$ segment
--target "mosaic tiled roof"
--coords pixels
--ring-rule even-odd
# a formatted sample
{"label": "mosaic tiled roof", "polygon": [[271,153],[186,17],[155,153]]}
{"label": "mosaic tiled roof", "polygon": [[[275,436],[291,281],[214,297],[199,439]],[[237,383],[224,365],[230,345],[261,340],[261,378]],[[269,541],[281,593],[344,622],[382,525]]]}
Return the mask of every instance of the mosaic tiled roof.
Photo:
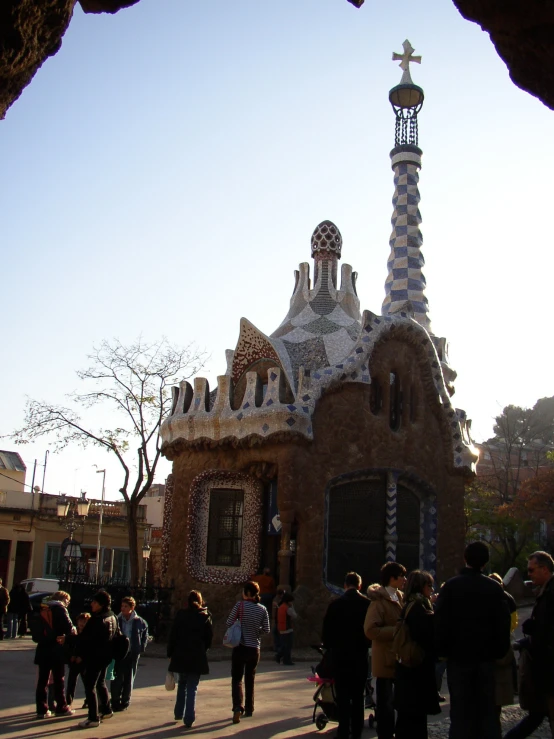
{"label": "mosaic tiled roof", "polygon": [[[369,365],[374,347],[392,332],[414,343],[426,352],[435,392],[451,432],[454,467],[472,469],[477,457],[469,435],[469,424],[464,413],[451,405],[455,372],[447,365],[447,342],[431,334],[425,301],[416,299],[423,296],[424,278],[415,288],[410,281],[416,276],[405,277],[397,271],[406,269],[400,264],[403,235],[397,229],[392,240],[393,255],[390,260],[387,296],[381,317],[366,310],[361,316],[356,287],[356,274],[348,264],[342,264],[339,287],[338,264],[342,248],[342,238],[337,227],[328,220],[316,227],[312,239],[312,251],[314,259],[313,288],[308,263],[300,263],[288,312],[281,324],[271,335],[266,335],[245,318],[241,319],[239,340],[234,351],[227,350],[227,373],[218,377],[217,388],[211,392],[206,378],[196,378],[193,387],[186,381],[175,389],[171,415],[162,425],[160,433],[165,448],[178,442],[194,445],[226,443],[259,443],[266,439],[298,437],[309,441],[313,439],[312,417],[320,397],[332,388],[345,383],[371,384]],[[412,224],[419,236],[419,213]],[[400,204],[395,201],[395,219]]]}

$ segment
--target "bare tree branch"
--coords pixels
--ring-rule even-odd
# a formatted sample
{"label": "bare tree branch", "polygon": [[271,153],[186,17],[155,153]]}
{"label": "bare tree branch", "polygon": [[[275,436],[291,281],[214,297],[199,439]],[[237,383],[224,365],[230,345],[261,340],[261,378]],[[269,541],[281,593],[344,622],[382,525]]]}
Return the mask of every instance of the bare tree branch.
{"label": "bare tree branch", "polygon": [[[183,348],[175,348],[164,338],[148,344],[140,337],[134,342],[126,346],[117,339],[101,342],[88,357],[91,363],[87,369],[78,371],[77,375],[87,386],[86,392],[74,392],[68,396],[77,407],[88,410],[100,404],[105,413],[119,414],[122,418],[121,425],[111,429],[96,428],[81,418],[74,410],[32,399],[27,401],[24,425],[10,436],[17,444],[25,444],[44,436],[54,437],[54,447],[59,451],[76,442],[82,446],[95,445],[114,453],[122,468],[122,484],[120,491],[127,504],[129,519],[129,541],[132,579],[138,578],[137,515],[138,505],[153,483],[160,456],[159,428],[171,408],[170,386],[196,374],[205,362],[206,354],[191,344]],[[131,470],[134,466],[133,481],[131,485]]]}

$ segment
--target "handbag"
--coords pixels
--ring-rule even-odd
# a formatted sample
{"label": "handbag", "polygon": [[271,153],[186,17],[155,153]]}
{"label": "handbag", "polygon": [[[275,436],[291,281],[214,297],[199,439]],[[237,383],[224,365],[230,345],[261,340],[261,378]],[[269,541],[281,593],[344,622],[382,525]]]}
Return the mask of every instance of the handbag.
{"label": "handbag", "polygon": [[230,648],[237,647],[240,643],[242,632],[242,628],[241,621],[243,613],[243,602],[241,602],[237,614],[237,619],[226,631],[223,638],[223,646]]}
{"label": "handbag", "polygon": [[164,686],[167,691],[171,691],[174,690],[176,685],[175,680],[174,673],[169,671],[168,671],[166,675],[165,682]]}
{"label": "handbag", "polygon": [[118,627],[118,630],[111,640],[111,658],[117,662],[122,661],[126,657],[129,652],[130,646],[130,642],[127,636],[124,635]]}

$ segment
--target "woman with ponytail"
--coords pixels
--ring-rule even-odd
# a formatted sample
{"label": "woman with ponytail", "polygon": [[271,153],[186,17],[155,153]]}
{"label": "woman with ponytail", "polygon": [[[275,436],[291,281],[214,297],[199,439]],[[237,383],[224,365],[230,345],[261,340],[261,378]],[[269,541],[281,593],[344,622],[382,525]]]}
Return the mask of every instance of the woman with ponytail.
{"label": "woman with ponytail", "polygon": [[[241,637],[240,644],[232,649],[232,681],[233,723],[239,723],[241,716],[248,717],[252,716],[254,709],[254,683],[256,670],[260,657],[260,638],[262,633],[270,634],[270,624],[267,610],[260,602],[259,586],[256,582],[250,581],[243,585],[242,599],[235,604],[225,624],[230,627],[238,619],[241,623]],[[243,692],[243,677],[244,679],[244,695]]]}
{"label": "woman with ponytail", "polygon": [[197,688],[201,676],[209,673],[207,651],[211,646],[213,634],[211,614],[206,607],[200,592],[193,589],[188,596],[186,609],[178,610],[170,632],[167,648],[167,655],[170,659],[169,671],[175,673],[177,684],[176,700],[174,710],[174,717],[176,721],[183,721],[185,727],[190,728],[195,720],[195,708]]}

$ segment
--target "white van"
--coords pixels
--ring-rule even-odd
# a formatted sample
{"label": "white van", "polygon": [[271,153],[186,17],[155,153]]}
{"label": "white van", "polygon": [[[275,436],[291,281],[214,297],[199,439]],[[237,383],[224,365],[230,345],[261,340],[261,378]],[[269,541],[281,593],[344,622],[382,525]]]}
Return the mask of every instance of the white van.
{"label": "white van", "polygon": [[40,592],[43,593],[53,593],[59,590],[59,581],[57,580],[46,578],[32,578],[21,581],[21,585],[25,586],[25,591],[29,594]]}

